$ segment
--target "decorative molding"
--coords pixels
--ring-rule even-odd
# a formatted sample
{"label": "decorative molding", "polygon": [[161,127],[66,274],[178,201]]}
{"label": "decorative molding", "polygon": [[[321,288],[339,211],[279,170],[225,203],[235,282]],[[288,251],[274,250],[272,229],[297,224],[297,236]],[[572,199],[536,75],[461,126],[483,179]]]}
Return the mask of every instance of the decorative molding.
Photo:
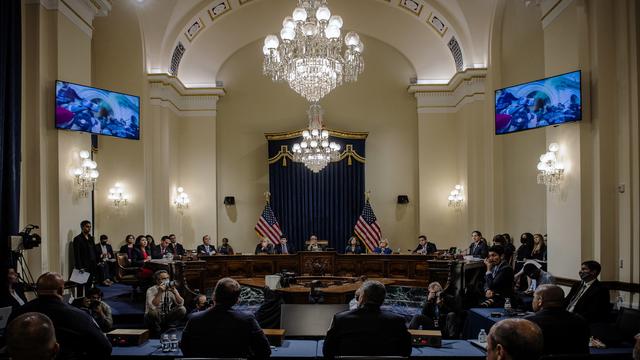
{"label": "decorative molding", "polygon": [[224,88],[188,88],[176,77],[169,74],[147,74],[147,78],[149,82],[149,96],[151,104],[166,107],[170,109],[179,116],[216,116],[217,100],[226,94]]}
{"label": "decorative molding", "polygon": [[209,5],[208,10],[209,15],[212,21],[216,20],[218,18],[224,14],[231,10],[231,6],[227,0],[216,0],[213,4]]}
{"label": "decorative molding", "polygon": [[468,69],[464,71],[456,73],[447,84],[419,84],[409,86],[409,92],[414,94],[417,100],[418,113],[437,113],[456,112],[461,107],[471,102],[483,100],[485,96],[485,82],[487,69]]}
{"label": "decorative molding", "polygon": [[420,1],[416,0],[401,0],[398,6],[404,9],[417,16],[421,16],[420,15],[424,6]]}
{"label": "decorative molding", "polygon": [[556,0],[556,2],[541,16],[541,20],[543,29],[547,28],[574,0]]}
{"label": "decorative molding", "polygon": [[64,15],[75,25],[82,31],[91,38],[94,28],[92,24],[95,17],[108,15],[112,8],[111,2],[107,0],[26,0],[25,4],[39,4],[47,10],[57,10]]}

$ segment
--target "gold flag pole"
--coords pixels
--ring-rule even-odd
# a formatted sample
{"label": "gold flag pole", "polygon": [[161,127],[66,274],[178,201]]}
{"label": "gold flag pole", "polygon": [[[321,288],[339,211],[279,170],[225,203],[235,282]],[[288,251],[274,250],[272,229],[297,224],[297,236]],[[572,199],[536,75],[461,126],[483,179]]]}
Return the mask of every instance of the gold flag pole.
{"label": "gold flag pole", "polygon": [[370,200],[371,192],[370,190],[369,190],[365,192],[365,201],[369,201]]}
{"label": "gold flag pole", "polygon": [[263,194],[265,198],[266,203],[270,203],[270,201],[271,193],[268,191],[264,192]]}

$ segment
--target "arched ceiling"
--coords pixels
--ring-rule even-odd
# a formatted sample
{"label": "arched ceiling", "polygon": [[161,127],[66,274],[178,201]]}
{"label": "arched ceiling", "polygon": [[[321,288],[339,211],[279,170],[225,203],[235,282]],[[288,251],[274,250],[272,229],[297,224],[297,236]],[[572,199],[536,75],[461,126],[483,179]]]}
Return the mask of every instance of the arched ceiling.
{"label": "arched ceiling", "polygon": [[[147,69],[149,73],[171,73],[171,59],[179,60],[177,76],[186,85],[192,87],[210,86],[215,83],[217,72],[224,62],[239,49],[271,33],[278,34],[284,17],[290,15],[297,4],[296,0],[146,0],[138,10],[144,38]],[[485,65],[487,61],[489,31],[495,0],[329,0],[328,4],[333,14],[341,15],[344,20],[344,30],[352,30],[387,43],[395,48],[406,57],[413,66],[418,80],[434,80],[447,81],[462,68]],[[456,64],[450,42],[453,38],[458,44],[463,61]],[[178,57],[174,55],[177,46],[184,48],[184,54]],[[365,42],[365,64],[367,54]]]}

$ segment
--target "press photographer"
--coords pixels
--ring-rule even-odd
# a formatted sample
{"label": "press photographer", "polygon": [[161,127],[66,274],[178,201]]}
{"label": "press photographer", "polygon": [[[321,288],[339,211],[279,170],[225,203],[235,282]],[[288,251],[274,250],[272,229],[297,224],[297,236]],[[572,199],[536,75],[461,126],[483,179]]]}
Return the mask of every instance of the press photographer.
{"label": "press photographer", "polygon": [[457,309],[456,302],[454,297],[443,292],[442,286],[437,282],[432,282],[428,287],[428,293],[427,298],[422,308],[421,314],[415,315],[412,319],[409,325],[409,329],[437,330],[441,330],[444,338],[453,338],[457,335],[458,329],[457,318],[456,313]]}
{"label": "press photographer", "polygon": [[154,273],[153,277],[156,285],[152,286],[146,291],[145,323],[150,330],[153,336],[158,336],[163,330],[181,320],[186,316],[186,309],[184,305],[184,300],[177,290],[175,281],[170,281],[170,276],[166,270],[159,270]]}
{"label": "press photographer", "polygon": [[85,297],[74,300],[73,305],[89,313],[89,314],[96,322],[104,333],[109,332],[112,328],[113,322],[111,309],[109,305],[102,301],[103,293],[99,288],[91,288]]}

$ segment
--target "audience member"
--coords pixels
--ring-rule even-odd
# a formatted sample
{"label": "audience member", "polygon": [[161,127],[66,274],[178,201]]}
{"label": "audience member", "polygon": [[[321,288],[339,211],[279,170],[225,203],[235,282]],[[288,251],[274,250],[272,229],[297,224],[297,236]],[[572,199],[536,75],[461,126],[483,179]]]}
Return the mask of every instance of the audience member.
{"label": "audience member", "polygon": [[24,289],[22,285],[19,281],[18,273],[16,272],[15,268],[11,267],[7,269],[7,292],[1,294],[3,295],[2,299],[5,300],[0,303],[0,306],[11,306],[14,310],[19,307],[24,305],[27,301],[24,293]]}
{"label": "audience member", "polygon": [[493,245],[499,245],[503,246],[505,253],[504,257],[506,262],[512,265],[513,257],[513,250],[514,252],[513,245],[509,246],[508,242],[504,236],[505,235],[498,234],[493,237],[492,241]]}
{"label": "audience member", "polygon": [[550,284],[555,284],[555,280],[552,274],[543,270],[542,269],[540,264],[534,260],[530,260],[525,263],[522,269],[519,273],[515,275],[516,279],[519,276],[525,275],[527,278],[528,287],[524,292],[529,295],[533,294],[536,289],[540,286]]}
{"label": "audience member", "polygon": [[487,338],[487,354],[486,359],[491,360],[538,360],[543,352],[543,337],[542,332],[536,324],[528,320],[520,319],[505,319],[492,326]]}
{"label": "audience member", "polygon": [[310,282],[310,287],[308,301],[311,304],[320,304],[324,303],[324,295],[321,289],[323,286],[322,282],[319,280],[314,280]]}
{"label": "audience member", "polygon": [[280,237],[279,244],[276,245],[274,251],[275,254],[295,254],[295,249],[293,245],[289,243],[285,235],[281,235]]}
{"label": "audience member", "polygon": [[322,246],[319,243],[318,245],[318,240],[316,235],[311,235],[309,239],[309,243],[307,247],[307,251],[322,251],[324,250]]}
{"label": "audience member", "polygon": [[183,245],[177,242],[177,239],[175,234],[170,234],[169,237],[171,244],[171,250],[174,256],[183,256],[187,253],[186,252],[184,248]]}
{"label": "audience member", "polygon": [[444,293],[441,285],[437,282],[431,282],[428,287],[428,293],[427,298],[422,308],[421,314],[416,315],[410,320],[409,329],[437,330],[441,330],[444,337],[448,338],[452,338],[457,336],[458,331],[457,327],[455,298]]}
{"label": "audience member", "polygon": [[194,315],[188,322],[183,332],[180,347],[185,357],[212,357],[221,358],[226,357],[260,359],[269,358],[271,351],[267,338],[253,315],[232,308],[237,302],[240,295],[240,286],[237,281],[230,278],[222,278],[216,285],[213,296],[214,306],[207,310]]}
{"label": "audience member", "polygon": [[134,256],[134,247],[135,239],[134,235],[130,234],[126,236],[125,241],[125,245],[121,246],[119,252],[122,253],[126,254],[128,259],[132,260]]}
{"label": "audience member", "polygon": [[483,241],[482,235],[480,231],[476,230],[471,233],[473,242],[469,246],[468,254],[480,258],[486,258],[487,256],[488,247],[486,241]]}
{"label": "audience member", "polygon": [[531,254],[533,250],[533,245],[534,239],[532,233],[522,233],[520,240],[521,244],[518,248],[516,252],[516,261],[523,261],[527,259],[531,259]]}
{"label": "audience member", "polygon": [[437,252],[437,246],[433,243],[428,241],[426,235],[420,235],[418,238],[419,242],[418,246],[414,249],[412,253],[415,254],[419,254],[423,255],[430,254]]}
{"label": "audience member", "polygon": [[206,295],[202,294],[198,294],[194,300],[194,305],[192,311],[190,312],[191,314],[203,311],[209,308],[209,306]]}
{"label": "audience member", "polygon": [[256,255],[267,254],[273,254],[273,245],[266,240],[268,239],[262,238],[258,244],[256,245],[255,252]]}
{"label": "audience member", "polygon": [[366,281],[361,288],[358,299],[358,309],[350,310],[336,314],[326,335],[323,350],[325,358],[333,358],[337,356],[403,356],[408,357],[411,353],[411,337],[407,330],[404,317],[381,309],[386,296],[386,291],[384,285],[377,281]]}
{"label": "audience member", "polygon": [[349,243],[345,249],[344,253],[347,254],[360,254],[364,253],[362,246],[360,246],[358,239],[354,236],[353,236],[349,239]]}
{"label": "audience member", "polygon": [[557,354],[589,354],[589,328],[585,319],[578,315],[569,312],[563,307],[564,295],[563,291],[559,286],[546,284],[538,287],[535,292],[532,305],[535,313],[524,318],[537,324],[542,331],[544,339],[544,355]]}
{"label": "audience member", "polygon": [[175,283],[171,282],[167,270],[158,270],[153,275],[156,284],[148,289],[146,293],[146,303],[144,320],[153,335],[158,336],[163,329],[183,319],[186,314],[186,309],[184,306],[184,300],[176,288]]}
{"label": "audience member", "polygon": [[216,250],[215,246],[210,244],[210,236],[208,235],[204,235],[202,239],[203,244],[197,246],[196,251],[198,255],[210,256],[216,254]]}
{"label": "audience member", "polygon": [[582,316],[590,323],[601,322],[606,321],[610,310],[610,304],[609,291],[601,284],[597,278],[601,270],[601,266],[597,261],[590,260],[582,263],[579,275],[582,281],[573,285],[568,295],[565,299],[564,304],[568,311]]}
{"label": "audience member", "polygon": [[7,340],[7,348],[9,355],[12,360],[46,360],[55,359],[60,349],[60,345],[57,342],[53,323],[46,315],[36,312],[28,312],[17,317],[8,325],[7,330],[8,335]]}
{"label": "audience member", "polygon": [[171,245],[169,236],[162,236],[159,245],[155,247],[152,247],[151,255],[153,259],[162,259],[166,258],[173,257],[173,249]]}
{"label": "audience member", "polygon": [[484,261],[486,266],[485,281],[485,299],[480,306],[485,307],[502,307],[506,299],[512,297],[513,293],[513,282],[514,276],[513,269],[504,259],[504,248],[500,245],[494,245],[488,249],[488,256]]}
{"label": "audience member", "polygon": [[112,247],[108,242],[108,236],[103,233],[100,237],[100,243],[95,245],[96,256],[98,260],[97,266],[99,278],[97,280],[106,286],[110,286],[113,284],[112,277],[112,272],[111,265],[115,259]]}
{"label": "audience member", "polygon": [[104,333],[111,331],[113,323],[111,307],[107,303],[102,301],[103,293],[100,289],[96,287],[89,290],[88,294],[83,298],[77,299],[71,304],[87,312],[96,322],[100,328]]}
{"label": "audience member", "polygon": [[378,246],[374,248],[373,253],[378,254],[385,255],[389,255],[393,252],[391,248],[389,248],[389,243],[387,239],[381,239]]}
{"label": "audience member", "polygon": [[[39,312],[50,318],[54,326],[57,339],[60,345],[60,352],[58,358],[63,359],[107,359],[111,352],[111,345],[98,326],[87,313],[63,302],[64,280],[60,274],[48,272],[40,276],[37,281],[38,298],[29,302],[12,313],[9,320],[14,319],[23,314],[31,312]],[[8,336],[14,336],[10,332]]]}
{"label": "audience member", "polygon": [[148,234],[146,235],[147,245],[147,252],[151,254],[151,250],[156,247],[156,244],[154,239],[152,235]]}
{"label": "audience member", "polygon": [[97,271],[97,264],[98,260],[96,255],[94,238],[91,234],[92,225],[90,221],[84,220],[80,223],[81,233],[73,238],[74,264],[74,268],[84,272],[89,272],[89,277],[84,287],[85,292],[91,288]]}
{"label": "audience member", "polygon": [[229,244],[229,239],[225,237],[226,238],[222,238],[222,244],[218,250],[220,255],[232,255],[234,254],[234,250],[233,249]]}
{"label": "audience member", "polygon": [[543,235],[539,234],[533,234],[533,248],[531,254],[531,258],[537,260],[546,261],[547,257],[547,247],[544,241]]}
{"label": "audience member", "polygon": [[139,279],[146,280],[150,279],[153,274],[152,270],[144,266],[148,262],[151,260],[151,256],[148,250],[148,244],[147,242],[148,236],[140,235],[136,239],[134,250],[134,256],[131,262],[133,266],[137,267],[140,269],[137,275]]}

